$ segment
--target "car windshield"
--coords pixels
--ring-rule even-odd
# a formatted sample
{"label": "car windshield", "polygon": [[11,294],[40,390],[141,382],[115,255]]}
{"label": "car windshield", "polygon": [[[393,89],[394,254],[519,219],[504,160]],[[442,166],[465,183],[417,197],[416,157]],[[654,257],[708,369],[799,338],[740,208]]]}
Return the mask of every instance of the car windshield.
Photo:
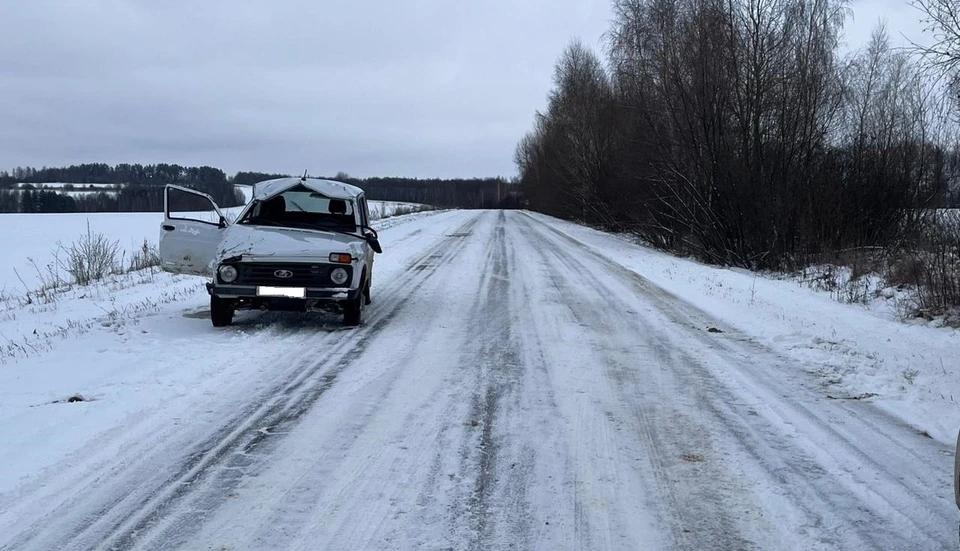
{"label": "car windshield", "polygon": [[296,188],[264,201],[257,202],[238,223],[242,224],[287,227],[322,230],[347,231],[356,231],[354,203],[348,200],[331,198],[305,188]]}

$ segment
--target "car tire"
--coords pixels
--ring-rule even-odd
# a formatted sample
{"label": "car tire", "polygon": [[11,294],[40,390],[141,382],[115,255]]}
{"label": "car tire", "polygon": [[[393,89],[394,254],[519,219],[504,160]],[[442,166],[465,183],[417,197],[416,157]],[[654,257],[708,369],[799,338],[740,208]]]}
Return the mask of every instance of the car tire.
{"label": "car tire", "polygon": [[[343,325],[347,327],[354,327],[359,326],[361,322],[363,309],[366,302],[365,294],[362,290],[355,299],[349,300],[343,303]],[[361,289],[366,289],[366,279]]]}
{"label": "car tire", "polygon": [[371,294],[371,284],[369,279],[364,290],[363,296],[365,305],[370,305],[372,301]]}
{"label": "car tire", "polygon": [[343,325],[349,327],[355,327],[360,325],[361,321],[364,300],[362,296],[358,296],[358,298],[344,303],[343,310]]}
{"label": "car tire", "polygon": [[230,302],[215,295],[211,295],[210,304],[210,309],[211,321],[214,327],[225,327],[232,324],[234,312],[234,308]]}

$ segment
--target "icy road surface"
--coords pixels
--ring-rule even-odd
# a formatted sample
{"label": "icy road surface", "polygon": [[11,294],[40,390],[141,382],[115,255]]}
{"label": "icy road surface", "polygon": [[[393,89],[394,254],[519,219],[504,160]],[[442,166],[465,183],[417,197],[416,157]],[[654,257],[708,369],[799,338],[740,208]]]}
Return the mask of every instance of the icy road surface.
{"label": "icy road surface", "polygon": [[[385,254],[378,258],[373,301],[361,329],[342,330],[337,317],[246,313],[225,331],[211,328],[198,295],[168,312],[142,321],[143,335],[126,341],[132,350],[94,349],[95,334],[79,337],[71,352],[37,361],[67,361],[79,371],[111,358],[123,364],[105,372],[98,401],[52,407],[77,412],[56,417],[35,406],[4,420],[25,435],[0,454],[0,550],[518,549],[566,550],[713,549],[943,549],[957,546],[957,511],[951,500],[951,450],[863,401],[829,399],[802,366],[734,330],[708,333],[715,320],[569,236],[553,220],[526,213],[461,211],[426,217],[382,231]],[[148,370],[155,388],[121,407],[110,401],[136,369]]]}

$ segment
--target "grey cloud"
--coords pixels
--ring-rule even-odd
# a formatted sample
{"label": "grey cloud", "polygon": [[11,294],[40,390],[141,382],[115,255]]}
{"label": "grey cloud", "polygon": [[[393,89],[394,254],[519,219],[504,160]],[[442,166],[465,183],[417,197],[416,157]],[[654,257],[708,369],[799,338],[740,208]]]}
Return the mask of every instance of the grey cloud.
{"label": "grey cloud", "polygon": [[575,36],[598,48],[611,16],[609,0],[368,1],[86,0],[9,0],[3,9],[4,30],[0,38],[0,167],[58,165],[84,161],[205,164],[236,170],[330,173],[342,170],[358,175],[455,176],[513,174],[513,146],[531,126],[534,111],[543,108],[551,83],[553,63],[565,45]]}

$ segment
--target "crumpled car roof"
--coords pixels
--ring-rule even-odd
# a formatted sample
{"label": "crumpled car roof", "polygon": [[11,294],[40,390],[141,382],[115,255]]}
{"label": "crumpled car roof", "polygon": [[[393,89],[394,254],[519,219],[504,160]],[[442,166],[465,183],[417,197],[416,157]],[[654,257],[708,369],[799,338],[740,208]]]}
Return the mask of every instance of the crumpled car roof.
{"label": "crumpled car roof", "polygon": [[363,193],[362,189],[345,183],[329,180],[310,178],[303,179],[290,177],[264,181],[255,184],[253,200],[262,201],[301,185],[330,198],[337,199],[351,200]]}

